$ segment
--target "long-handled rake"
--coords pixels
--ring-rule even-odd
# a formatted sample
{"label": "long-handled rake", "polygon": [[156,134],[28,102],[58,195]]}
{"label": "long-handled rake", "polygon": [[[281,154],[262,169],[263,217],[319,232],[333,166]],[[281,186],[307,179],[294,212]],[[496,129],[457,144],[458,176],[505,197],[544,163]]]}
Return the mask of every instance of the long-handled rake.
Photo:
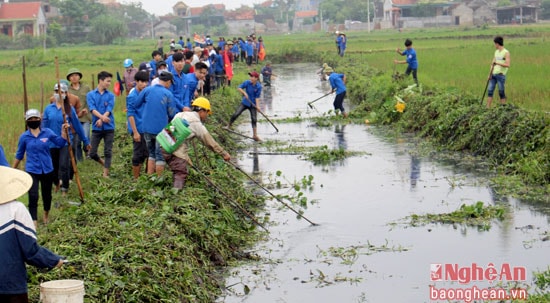
{"label": "long-handled rake", "polygon": [[307,103],[308,106],[312,109],[313,109],[312,103],[316,102],[329,95],[332,94],[332,91],[314,100]]}

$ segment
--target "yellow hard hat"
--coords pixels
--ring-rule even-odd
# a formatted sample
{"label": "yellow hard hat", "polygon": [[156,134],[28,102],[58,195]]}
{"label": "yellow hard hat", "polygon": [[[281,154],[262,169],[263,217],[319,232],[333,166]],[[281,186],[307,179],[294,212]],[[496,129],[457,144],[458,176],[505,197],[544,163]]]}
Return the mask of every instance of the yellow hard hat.
{"label": "yellow hard hat", "polygon": [[209,100],[203,97],[199,97],[193,101],[191,105],[194,107],[199,107],[206,110],[209,114],[212,114],[211,108]]}

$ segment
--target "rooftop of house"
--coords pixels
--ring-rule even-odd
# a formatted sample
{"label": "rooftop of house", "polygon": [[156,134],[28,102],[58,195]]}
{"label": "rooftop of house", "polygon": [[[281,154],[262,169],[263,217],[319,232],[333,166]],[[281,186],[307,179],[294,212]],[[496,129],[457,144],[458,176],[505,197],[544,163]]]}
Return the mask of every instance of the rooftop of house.
{"label": "rooftop of house", "polygon": [[23,2],[11,3],[7,2],[9,3],[4,3],[0,5],[0,19],[33,19],[37,18],[37,15],[41,8],[41,2]]}

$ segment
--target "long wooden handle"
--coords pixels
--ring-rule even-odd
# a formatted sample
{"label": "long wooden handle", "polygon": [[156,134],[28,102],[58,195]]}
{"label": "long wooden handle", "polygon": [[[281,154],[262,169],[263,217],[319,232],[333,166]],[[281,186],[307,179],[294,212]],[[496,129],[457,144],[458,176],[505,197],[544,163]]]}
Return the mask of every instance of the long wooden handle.
{"label": "long wooden handle", "polygon": [[[80,180],[78,171],[77,164],[73,151],[70,138],[69,130],[70,129],[66,128],[61,130],[66,132],[69,153],[73,170],[78,189],[81,202],[84,203],[84,194],[82,186]],[[61,95],[62,89],[60,84],[59,73],[59,69],[58,58],[59,57],[55,56],[55,63],[57,83],[58,91],[58,95],[62,103],[61,107],[63,116],[64,123],[68,123],[67,117],[65,109],[65,100],[63,100]]]}

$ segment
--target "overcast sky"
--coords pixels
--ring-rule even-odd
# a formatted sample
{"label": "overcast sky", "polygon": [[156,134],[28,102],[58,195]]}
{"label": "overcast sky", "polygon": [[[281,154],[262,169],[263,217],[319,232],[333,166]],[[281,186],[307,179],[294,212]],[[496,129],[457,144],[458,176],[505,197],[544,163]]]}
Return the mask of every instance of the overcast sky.
{"label": "overcast sky", "polygon": [[139,0],[141,1],[133,0],[118,0],[118,2],[125,3],[130,3],[141,2],[143,9],[149,12],[158,16],[165,15],[172,12],[172,8],[177,2],[182,1],[187,5],[193,7],[197,7],[204,6],[208,4],[225,4],[226,9],[231,10],[239,7],[242,5],[246,5],[251,6],[262,2],[265,0]]}

